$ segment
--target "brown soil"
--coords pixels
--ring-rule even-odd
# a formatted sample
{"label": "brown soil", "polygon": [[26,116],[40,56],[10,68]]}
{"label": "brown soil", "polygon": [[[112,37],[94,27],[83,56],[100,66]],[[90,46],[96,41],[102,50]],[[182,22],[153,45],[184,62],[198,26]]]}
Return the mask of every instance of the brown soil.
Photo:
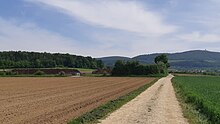
{"label": "brown soil", "polygon": [[110,116],[103,120],[101,120],[101,124],[186,124],[188,123],[186,119],[184,118],[182,114],[181,109],[177,100],[175,94],[171,81],[172,75],[168,75],[170,76],[161,79],[133,100],[126,104],[116,111],[111,114],[110,115]]}
{"label": "brown soil", "polygon": [[48,123],[53,124],[60,124],[65,123],[76,117],[97,107],[106,102],[117,98],[120,96],[124,95],[133,90],[155,79],[153,78],[116,78],[109,77],[103,78],[90,77],[74,78],[69,77],[67,78],[0,78],[0,124],[44,124]]}

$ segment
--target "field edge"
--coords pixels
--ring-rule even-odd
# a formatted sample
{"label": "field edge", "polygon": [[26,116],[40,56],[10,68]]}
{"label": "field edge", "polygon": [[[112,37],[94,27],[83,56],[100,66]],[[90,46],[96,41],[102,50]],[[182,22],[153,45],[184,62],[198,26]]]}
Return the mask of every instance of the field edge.
{"label": "field edge", "polygon": [[155,79],[149,83],[144,85],[133,91],[129,92],[129,93],[114,100],[112,100],[96,108],[91,111],[86,113],[79,117],[74,119],[67,123],[70,124],[89,124],[98,123],[100,119],[104,119],[105,118],[111,113],[118,109],[122,106],[130,101],[146,90],[161,78],[157,78]]}
{"label": "field edge", "polygon": [[184,91],[180,88],[182,87],[180,86],[176,83],[177,81],[174,76],[171,81],[174,88],[175,94],[178,101],[182,109],[183,115],[188,121],[191,124],[209,124],[208,118],[203,114],[196,109],[197,108],[196,105],[192,104],[193,103],[186,102],[187,96],[184,95]]}

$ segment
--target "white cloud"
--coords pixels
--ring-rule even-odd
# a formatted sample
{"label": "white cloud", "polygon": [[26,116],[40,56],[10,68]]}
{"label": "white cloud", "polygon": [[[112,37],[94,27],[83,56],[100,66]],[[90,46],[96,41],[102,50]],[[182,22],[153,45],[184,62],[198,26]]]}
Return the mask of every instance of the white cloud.
{"label": "white cloud", "polygon": [[35,51],[39,51],[44,52],[42,51],[53,52],[76,52],[74,51],[78,49],[74,49],[70,46],[73,46],[73,40],[64,37],[56,33],[47,31],[47,30],[42,29],[31,23],[27,23],[19,24],[14,21],[6,20],[0,18],[0,44],[0,50],[18,50]]}
{"label": "white cloud", "polygon": [[189,44],[187,44],[183,42],[179,42],[179,39],[174,38],[170,38],[170,36],[157,37],[142,37],[130,34],[118,32],[114,33],[105,33],[95,32],[97,33],[93,34],[95,39],[97,39],[97,42],[101,42],[98,44],[102,44],[100,48],[96,47],[101,51],[104,51],[102,52],[98,52],[99,56],[109,56],[116,55],[114,56],[121,55],[133,57],[142,54],[157,53],[164,52],[183,51],[189,48]]}
{"label": "white cloud", "polygon": [[116,48],[111,48],[117,43],[104,44],[106,43],[98,42],[97,40],[98,44],[94,47],[90,47],[86,45],[80,45],[79,41],[74,40],[63,36],[57,33],[53,32],[43,29],[32,23],[19,23],[15,20],[7,20],[0,17],[0,51],[18,50],[23,51],[36,51],[40,52],[67,53],[80,55],[98,57],[98,56],[115,55],[129,55],[129,50],[124,50]]}
{"label": "white cloud", "polygon": [[174,32],[176,30],[176,26],[170,25],[165,23],[162,17],[162,16],[157,13],[148,10],[144,8],[141,4],[134,1],[112,0],[95,0],[91,1],[87,0],[25,0],[31,2],[35,2],[47,5],[54,7],[60,11],[64,13],[79,19],[84,22],[88,24],[101,26],[107,28],[117,29],[132,32],[138,33],[138,34],[146,36],[153,35],[159,36],[165,34]]}
{"label": "white cloud", "polygon": [[190,34],[185,34],[177,36],[178,38],[184,41],[197,42],[205,42],[209,43],[220,42],[220,35],[214,34],[203,34],[199,32],[194,32]]}

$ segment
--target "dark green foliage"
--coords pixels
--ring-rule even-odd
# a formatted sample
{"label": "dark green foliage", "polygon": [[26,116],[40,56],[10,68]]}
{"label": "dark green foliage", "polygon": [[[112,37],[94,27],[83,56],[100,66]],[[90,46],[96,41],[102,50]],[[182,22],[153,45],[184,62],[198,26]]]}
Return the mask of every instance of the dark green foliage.
{"label": "dark green foliage", "polygon": [[0,71],[0,76],[2,76],[6,75],[6,73],[2,71]]}
{"label": "dark green foliage", "polygon": [[60,71],[58,75],[61,76],[65,76],[66,75],[64,71],[61,71],[61,73]]}
{"label": "dark green foliage", "polygon": [[97,60],[93,58],[73,55],[56,53],[56,54],[47,53],[27,52],[15,51],[12,51],[8,52],[0,52],[0,68],[4,68],[2,69],[9,68],[47,68],[62,67],[81,68],[103,68],[104,65],[101,60]]}
{"label": "dark green foliage", "polygon": [[33,74],[35,75],[42,75],[46,74],[42,71],[38,70],[38,71]]}
{"label": "dark green foliage", "polygon": [[6,75],[12,75],[12,72],[10,71],[6,71]]}
{"label": "dark green foliage", "polygon": [[6,76],[10,76],[17,75],[17,73],[16,72],[8,71],[0,71],[0,76],[4,76],[2,77]]}
{"label": "dark green foliage", "polygon": [[167,69],[164,65],[159,65],[161,64],[155,65],[140,65],[139,62],[135,61],[129,61],[125,62],[125,61],[118,60],[115,64],[115,65],[112,71],[112,75],[115,76],[123,76],[140,75],[144,75],[157,74],[161,74],[159,73],[165,74]]}
{"label": "dark green foliage", "polygon": [[220,86],[220,77],[206,76],[188,76],[190,77],[184,76],[177,76],[172,80],[174,86],[179,88],[180,90],[179,92],[181,93],[183,97],[185,102],[188,103],[195,105],[197,110],[201,113],[205,115],[210,122],[210,123],[214,123],[219,124],[220,122],[220,96],[219,92]]}
{"label": "dark green foliage", "polygon": [[168,64],[168,59],[166,55],[165,54],[161,54],[161,55],[156,56],[154,60],[154,61],[156,64],[160,62],[162,62],[166,64],[167,62]]}
{"label": "dark green foliage", "polygon": [[168,59],[166,55],[167,54],[163,54],[156,56],[154,60],[155,63],[159,65],[160,64],[161,65],[165,64],[165,65],[167,68],[170,67],[169,62],[168,64]]}

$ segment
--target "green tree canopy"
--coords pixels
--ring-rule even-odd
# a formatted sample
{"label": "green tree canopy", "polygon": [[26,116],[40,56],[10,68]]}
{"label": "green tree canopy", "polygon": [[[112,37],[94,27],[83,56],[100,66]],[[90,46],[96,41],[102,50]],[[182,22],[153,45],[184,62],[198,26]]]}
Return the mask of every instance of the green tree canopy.
{"label": "green tree canopy", "polygon": [[161,62],[165,64],[167,68],[170,67],[169,62],[168,64],[168,59],[166,54],[160,54],[162,55],[158,55],[157,58],[156,56],[154,60],[156,64],[160,64],[161,66]]}
{"label": "green tree canopy", "polygon": [[76,56],[77,55],[63,54],[57,53],[53,54],[49,53],[29,52],[21,51],[9,51],[7,52],[0,52],[0,68],[4,68],[2,69],[9,68],[48,68],[61,67],[80,68],[92,68],[96,69],[99,68],[103,68],[104,66],[103,62],[94,58],[90,57]]}

